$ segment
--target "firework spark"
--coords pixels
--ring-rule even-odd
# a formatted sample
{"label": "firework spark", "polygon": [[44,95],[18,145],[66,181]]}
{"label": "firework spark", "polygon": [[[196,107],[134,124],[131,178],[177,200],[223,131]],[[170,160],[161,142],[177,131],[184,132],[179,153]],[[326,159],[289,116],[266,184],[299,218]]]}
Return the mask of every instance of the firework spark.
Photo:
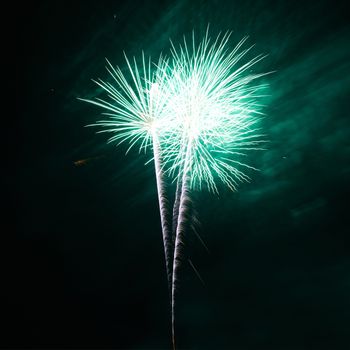
{"label": "firework spark", "polygon": [[232,190],[236,190],[239,182],[250,180],[244,172],[244,168],[255,169],[239,159],[245,158],[247,150],[262,149],[263,140],[257,124],[262,113],[259,101],[267,84],[254,84],[254,81],[269,73],[252,74],[247,72],[266,56],[260,55],[241,65],[240,63],[253,47],[239,51],[247,39],[243,38],[233,50],[229,51],[227,44],[231,33],[217,37],[212,44],[207,32],[205,38],[197,46],[193,35],[191,47],[186,42],[177,49],[173,45],[172,52],[174,61],[173,66],[173,74],[167,83],[172,91],[173,98],[169,101],[167,113],[174,115],[172,127],[172,136],[165,140],[163,146],[166,159],[169,165],[167,170],[180,179],[185,168],[190,170],[190,187],[200,189],[204,187],[213,192],[218,192],[217,184],[221,182]]}

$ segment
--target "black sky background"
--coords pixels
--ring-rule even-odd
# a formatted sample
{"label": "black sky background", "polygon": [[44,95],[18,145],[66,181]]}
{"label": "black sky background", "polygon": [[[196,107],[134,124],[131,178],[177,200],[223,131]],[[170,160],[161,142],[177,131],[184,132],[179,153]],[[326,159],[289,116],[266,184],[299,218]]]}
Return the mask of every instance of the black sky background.
{"label": "black sky background", "polygon": [[[138,157],[136,150],[125,156],[125,149],[105,144],[105,136],[83,126],[97,120],[99,111],[79,101],[75,97],[92,97],[97,91],[90,78],[106,77],[104,58],[108,57],[115,64],[123,65],[123,52],[138,55],[142,49],[155,57],[169,47],[168,38],[179,39],[194,28],[202,33],[209,22],[214,33],[233,29],[233,41],[249,33],[257,51],[270,53],[261,70],[277,70],[269,80],[271,96],[263,123],[270,141],[269,150],[252,155],[252,163],[262,171],[250,174],[253,182],[241,186],[238,193],[223,191],[219,197],[205,193],[193,193],[193,199],[200,222],[198,230],[209,248],[209,254],[192,233],[188,238],[188,252],[204,280],[204,286],[189,266],[184,265],[178,307],[178,343],[182,349],[296,349],[348,349],[350,345],[350,293],[349,206],[349,27],[346,2],[230,1],[66,1],[34,2],[13,11],[16,27],[15,115],[7,116],[13,123],[6,136],[11,163],[10,171],[5,173],[4,190],[9,209],[15,214],[5,235],[11,239],[4,247],[3,286],[5,293],[3,318],[6,324],[0,339],[0,346],[14,348],[77,348],[170,349],[170,321],[165,270],[154,175],[152,164],[144,166],[147,156]],[[85,166],[73,165],[78,159],[91,159]]]}

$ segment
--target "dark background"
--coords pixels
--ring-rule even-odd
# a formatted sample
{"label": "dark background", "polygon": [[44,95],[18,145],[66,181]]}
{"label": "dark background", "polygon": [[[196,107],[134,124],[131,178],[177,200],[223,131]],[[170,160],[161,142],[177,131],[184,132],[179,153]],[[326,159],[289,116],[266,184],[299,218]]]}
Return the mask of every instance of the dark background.
{"label": "dark background", "polygon": [[[3,246],[5,262],[2,266],[2,288],[5,292],[3,318],[6,324],[0,342],[1,347],[67,348],[170,349],[170,329],[165,270],[153,167],[143,165],[149,158],[134,151],[125,156],[126,147],[106,145],[106,136],[84,126],[99,118],[99,110],[79,101],[75,97],[92,97],[99,93],[90,78],[107,78],[104,57],[123,67],[123,49],[129,56],[140,55],[141,50],[155,57],[169,49],[169,38],[177,41],[194,28],[200,36],[210,22],[213,37],[220,31],[232,30],[232,46],[246,34],[255,45],[254,53],[269,53],[268,57],[259,66],[260,71],[277,71],[266,79],[270,86],[264,129],[269,141],[268,150],[252,155],[251,163],[262,171],[249,174],[253,181],[240,187],[237,193],[226,191],[217,196],[203,192],[192,194],[200,222],[199,232],[209,248],[209,254],[193,234],[188,236],[188,251],[204,282],[204,286],[189,266],[183,268],[178,310],[178,343],[183,349],[330,349],[348,349],[350,342],[350,281],[349,216],[348,210],[350,137],[349,120],[349,33],[348,9],[343,1],[179,1],[71,1],[31,2],[30,6],[20,4],[10,13],[4,12],[3,16],[13,16],[16,35],[15,111],[6,116],[12,127],[3,137],[8,143],[11,164],[4,181],[5,202],[15,216],[8,216],[11,229],[6,231],[11,241]],[[73,163],[81,159],[89,160],[79,167]]]}

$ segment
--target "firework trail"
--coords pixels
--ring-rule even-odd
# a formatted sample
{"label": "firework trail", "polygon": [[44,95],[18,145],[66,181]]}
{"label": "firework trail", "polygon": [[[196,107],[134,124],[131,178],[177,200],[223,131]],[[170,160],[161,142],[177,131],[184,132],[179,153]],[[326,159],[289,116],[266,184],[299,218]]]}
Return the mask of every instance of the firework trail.
{"label": "firework trail", "polygon": [[163,241],[167,274],[169,297],[171,301],[172,295],[172,267],[171,262],[173,258],[173,235],[170,227],[169,216],[169,208],[165,185],[164,180],[164,172],[161,167],[160,144],[158,138],[154,135],[153,142],[153,148],[155,169],[157,188],[158,197],[162,230],[163,236]]}
{"label": "firework trail", "polygon": [[178,216],[178,220],[176,230],[175,242],[174,247],[173,266],[171,300],[172,322],[172,335],[173,349],[176,350],[175,331],[175,306],[179,271],[184,253],[184,237],[186,230],[186,225],[188,220],[187,213],[190,203],[189,190],[189,164],[191,148],[190,143],[188,149],[187,147],[186,157],[181,185],[181,191],[179,203]]}
{"label": "firework trail", "polygon": [[174,203],[173,207],[172,226],[172,238],[173,244],[175,243],[176,233],[178,221],[178,216],[180,203],[181,191],[182,185],[181,180],[182,179],[178,178],[176,187]]}

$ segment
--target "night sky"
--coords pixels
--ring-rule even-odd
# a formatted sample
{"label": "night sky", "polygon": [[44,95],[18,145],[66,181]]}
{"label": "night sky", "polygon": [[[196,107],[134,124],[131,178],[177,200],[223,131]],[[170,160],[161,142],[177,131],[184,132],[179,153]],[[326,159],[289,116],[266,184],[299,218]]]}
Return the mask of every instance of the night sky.
{"label": "night sky", "polygon": [[2,276],[5,328],[1,328],[0,346],[15,348],[73,348],[170,349],[170,313],[153,163],[143,166],[149,158],[134,151],[125,156],[127,146],[106,145],[106,136],[84,126],[100,118],[100,110],[76,99],[97,96],[101,93],[91,79],[108,77],[105,67],[105,56],[115,65],[124,66],[123,50],[130,56],[144,52],[155,57],[170,50],[169,37],[176,43],[193,30],[202,36],[209,22],[213,37],[221,31],[232,30],[232,46],[247,34],[255,54],[264,53],[269,55],[259,66],[259,71],[276,71],[265,80],[270,84],[262,126],[269,141],[266,151],[251,153],[249,162],[261,171],[249,172],[251,183],[242,184],[236,194],[223,189],[218,196],[203,191],[193,193],[193,201],[200,223],[197,229],[208,248],[209,253],[192,232],[187,236],[187,252],[203,279],[204,286],[188,264],[183,267],[178,303],[178,343],[181,349],[275,350],[341,350],[350,348],[350,250],[349,227],[350,121],[350,25],[346,1],[210,1],[190,0],[168,1],[61,1],[33,2],[27,7],[20,5],[12,13],[16,29],[15,111],[6,116],[12,123],[5,136],[11,161],[3,185],[5,196],[3,203],[15,215],[4,235],[11,239],[3,247],[5,259]]}

